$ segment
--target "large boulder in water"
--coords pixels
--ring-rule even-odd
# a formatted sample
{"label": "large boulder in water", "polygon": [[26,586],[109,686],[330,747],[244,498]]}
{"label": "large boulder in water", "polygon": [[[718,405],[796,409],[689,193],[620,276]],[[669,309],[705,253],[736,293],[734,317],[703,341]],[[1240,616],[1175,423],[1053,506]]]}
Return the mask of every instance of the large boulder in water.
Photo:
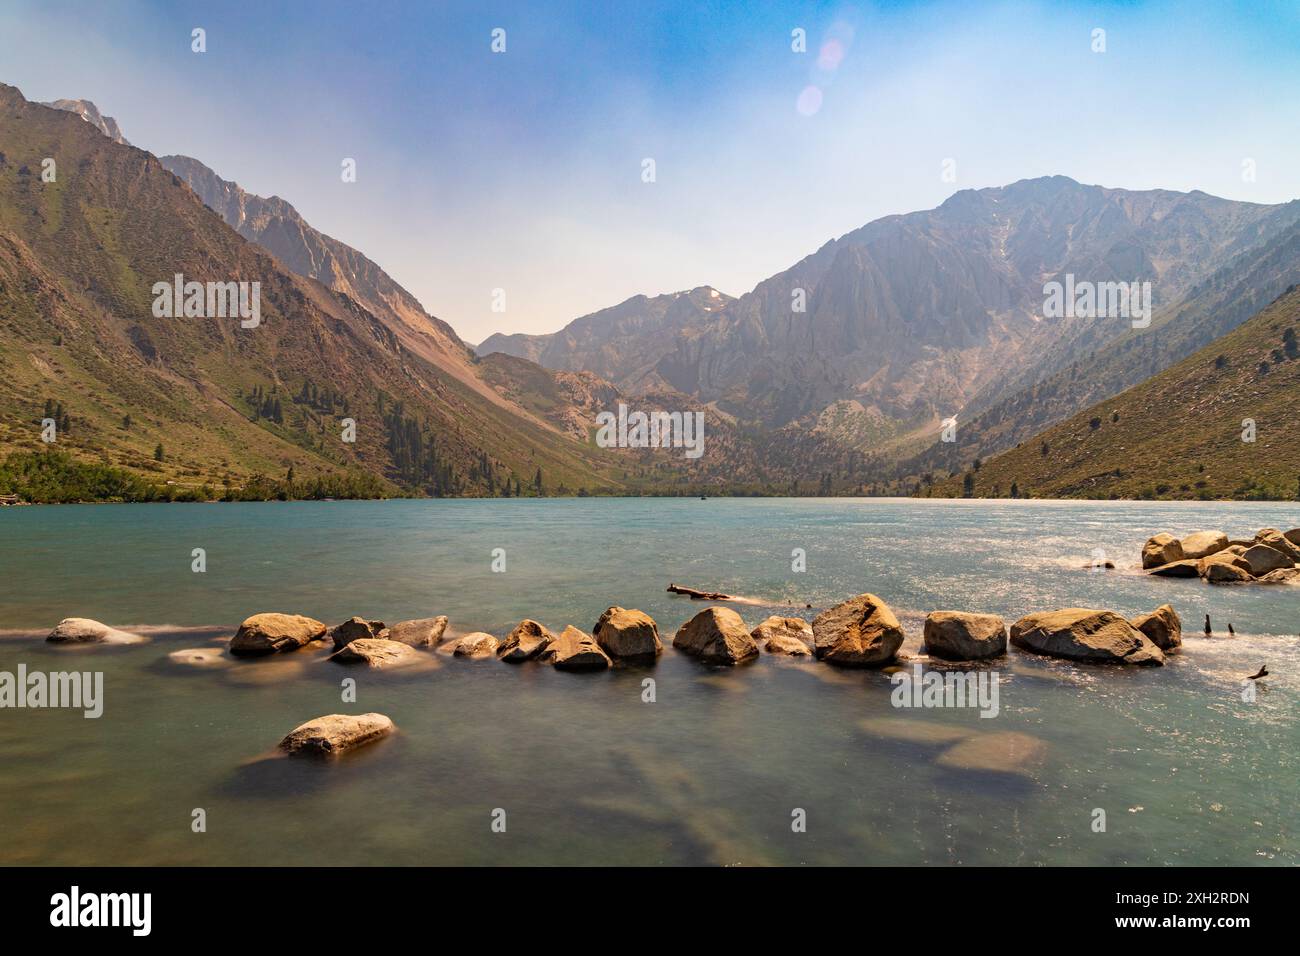
{"label": "large boulder in water", "polygon": [[876,667],[885,665],[893,660],[904,639],[904,633],[897,618],[885,602],[873,594],[863,593],[817,615],[812,624],[817,658],[839,666],[858,667]]}
{"label": "large boulder in water", "polygon": [[379,638],[386,629],[386,625],[379,621],[369,621],[353,615],[349,620],[330,629],[328,633],[336,650],[355,640]]}
{"label": "large boulder in water", "polygon": [[1011,643],[1024,650],[1039,654],[1086,662],[1127,663],[1157,665],[1165,663],[1163,652],[1145,635],[1116,613],[1106,610],[1069,608],[1027,615],[1013,624],[1011,630]]}
{"label": "large boulder in water", "polygon": [[423,659],[415,649],[404,643],[379,638],[358,638],[345,644],[331,656],[331,660],[341,664],[363,664],[373,669],[385,669],[399,667]]}
{"label": "large boulder in water", "polygon": [[601,615],[593,630],[593,635],[599,645],[612,659],[636,662],[652,662],[662,653],[663,647],[655,622],[650,616],[639,610],[611,606]]}
{"label": "large boulder in water", "polygon": [[509,662],[517,663],[533,659],[545,651],[555,638],[552,632],[535,620],[525,619],[514,628],[499,645],[496,652],[499,659]]}
{"label": "large boulder in water", "polygon": [[1222,550],[1229,545],[1228,535],[1220,531],[1201,531],[1188,535],[1179,542],[1185,558],[1192,559],[1204,557]]}
{"label": "large boulder in water", "polygon": [[1241,555],[1225,550],[1198,560],[1199,573],[1210,583],[1217,584],[1245,583],[1253,579],[1250,566]]}
{"label": "large boulder in water", "polygon": [[606,654],[592,636],[573,626],[567,626],[558,638],[552,641],[543,653],[540,659],[554,665],[557,669],[576,671],[601,670],[609,668],[612,664],[610,657]]}
{"label": "large boulder in water", "polygon": [[148,638],[115,629],[95,620],[80,618],[68,618],[62,620],[47,636],[46,641],[59,644],[97,644],[124,645],[146,643]]}
{"label": "large boulder in water", "polygon": [[1278,530],[1273,528],[1265,528],[1257,532],[1253,543],[1270,547],[1278,551],[1287,557],[1293,565],[1300,561],[1300,547],[1291,541],[1288,537]]}
{"label": "large boulder in water", "polygon": [[1162,533],[1150,538],[1143,547],[1142,554],[1142,569],[1151,569],[1177,561],[1182,560],[1185,556],[1180,542],[1170,534]]}
{"label": "large boulder in water", "polygon": [[393,734],[395,728],[391,718],[374,712],[355,716],[335,714],[320,717],[299,726],[283,738],[279,745],[280,750],[291,756],[335,757]]}
{"label": "large boulder in water", "polygon": [[760,647],[768,653],[799,657],[811,656],[814,637],[811,624],[803,619],[783,617],[774,615],[767,618],[751,631],[751,636]]}
{"label": "large boulder in water", "polygon": [[494,636],[485,632],[473,632],[461,638],[457,643],[454,649],[454,656],[475,660],[488,658],[494,655],[498,646],[498,639]]}
{"label": "large boulder in water", "polygon": [[1181,619],[1173,607],[1165,603],[1153,611],[1130,620],[1130,624],[1148,638],[1164,652],[1181,647]]}
{"label": "large boulder in water", "polygon": [[723,607],[710,607],[697,614],[677,630],[672,643],[674,647],[707,663],[733,665],[758,657],[758,647],[739,615],[733,610]]}
{"label": "large boulder in water", "polygon": [[261,613],[247,618],[240,626],[230,645],[230,653],[239,656],[256,656],[296,650],[309,643],[324,637],[327,630],[325,625],[319,621],[303,616],[278,613]]}
{"label": "large boulder in water", "polygon": [[1195,559],[1183,559],[1152,569],[1149,573],[1155,576],[1192,578],[1200,576],[1199,562]]}
{"label": "large boulder in water", "polygon": [[1286,569],[1282,569],[1271,572],[1257,579],[1257,583],[1266,584],[1300,584],[1300,568],[1290,568]]}
{"label": "large boulder in water", "polygon": [[431,618],[408,620],[389,626],[383,638],[395,641],[414,647],[436,647],[441,641],[448,626],[448,618],[444,614]]}
{"label": "large boulder in water", "polygon": [[1004,619],[999,615],[942,610],[929,613],[924,622],[924,640],[928,653],[936,657],[956,661],[984,659],[1005,654],[1007,645],[1007,633]]}
{"label": "large boulder in water", "polygon": [[1258,544],[1247,549],[1241,554],[1241,558],[1248,564],[1250,573],[1254,576],[1259,577],[1276,570],[1293,567],[1295,562],[1285,554],[1268,545]]}

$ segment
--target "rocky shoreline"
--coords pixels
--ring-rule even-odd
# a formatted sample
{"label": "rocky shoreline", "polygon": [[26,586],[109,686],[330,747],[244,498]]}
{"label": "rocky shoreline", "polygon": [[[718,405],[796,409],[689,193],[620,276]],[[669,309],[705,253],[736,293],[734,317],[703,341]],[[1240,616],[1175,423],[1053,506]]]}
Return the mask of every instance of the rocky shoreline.
{"label": "rocky shoreline", "polygon": [[1157,534],[1148,540],[1142,550],[1142,569],[1153,576],[1180,578],[1200,578],[1211,584],[1300,584],[1300,528],[1283,532],[1273,528],[1259,529],[1251,540],[1231,539],[1223,531],[1198,531],[1179,539],[1168,533]]}
{"label": "rocky shoreline", "polygon": [[[558,635],[536,620],[524,619],[503,638],[481,631],[448,638],[446,615],[392,623],[354,617],[332,627],[307,616],[274,612],[254,614],[243,622],[225,647],[186,648],[166,655],[167,665],[201,671],[233,666],[236,660],[281,659],[312,646],[334,665],[403,673],[440,667],[433,652],[468,661],[495,660],[514,665],[532,661],[566,671],[601,671],[616,667],[653,667],[665,649],[656,621],[643,611],[611,605],[588,632],[570,624]],[[1027,614],[1009,626],[999,615],[940,609],[926,615],[923,631],[924,650],[934,661],[985,663],[1017,651],[1076,662],[1158,666],[1181,647],[1182,623],[1175,609],[1167,604],[1131,620],[1104,609],[1067,608]],[[751,629],[734,609],[718,606],[705,607],[680,626],[671,639],[672,648],[709,666],[737,666],[764,656],[821,662],[836,668],[891,670],[901,667],[904,630],[889,604],[874,594],[863,592],[817,614],[812,622],[773,614]],[[294,729],[280,743],[278,752],[290,756],[334,757],[394,733],[393,721],[381,714],[320,716]],[[60,622],[45,640],[66,645],[133,645],[149,640],[88,619],[70,618]]]}

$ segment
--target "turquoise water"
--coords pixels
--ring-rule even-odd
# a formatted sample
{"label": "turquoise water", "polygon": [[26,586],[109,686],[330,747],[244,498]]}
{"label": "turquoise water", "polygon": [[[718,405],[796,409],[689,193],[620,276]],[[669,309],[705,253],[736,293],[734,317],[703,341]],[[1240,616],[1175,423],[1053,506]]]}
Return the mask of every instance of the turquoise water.
{"label": "turquoise water", "polygon": [[[68,710],[0,710],[0,862],[79,864],[546,864],[1300,864],[1300,717],[1300,588],[1224,587],[1142,576],[1135,567],[1141,543],[1153,532],[1219,528],[1234,536],[1300,525],[1300,506],[1281,504],[979,502],[887,500],[529,499],[0,508],[0,671],[92,669],[105,673],[105,716],[95,721]],[[961,709],[899,711],[891,706],[889,676],[768,657],[738,669],[709,669],[668,649],[656,667],[585,675],[433,655],[439,668],[403,676],[346,670],[311,651],[194,674],[167,668],[167,652],[223,640],[247,614],[280,609],[335,623],[354,614],[391,621],[447,613],[455,630],[504,633],[522,617],[589,630],[604,607],[616,603],[650,612],[665,638],[704,605],[664,593],[669,581],[749,596],[769,606],[736,606],[750,627],[771,613],[806,615],[866,589],[886,599],[905,622],[908,652],[918,653],[921,617],[932,608],[978,609],[1008,617],[1061,606],[1105,606],[1130,616],[1170,601],[1185,619],[1185,650],[1160,669],[1089,668],[1015,653],[999,662],[1000,714],[992,720]],[[326,712],[386,712],[401,734],[333,767],[259,759],[293,726]],[[1014,774],[948,768],[939,758],[948,744],[907,742],[882,729],[882,717],[973,735],[1020,733],[1042,741],[1042,759]],[[85,616],[150,635],[151,643],[127,648],[57,649],[38,639],[63,616]],[[1241,679],[1267,661],[1271,674],[1254,703],[1241,700]],[[1119,568],[1100,574],[1083,569],[1098,548]],[[357,703],[340,701],[342,677],[358,679]],[[206,550],[207,572],[192,572],[192,548]],[[791,571],[793,548],[807,551],[807,572]],[[206,833],[190,829],[194,809],[206,811]],[[505,573],[492,572],[494,549],[505,549]],[[506,832],[492,832],[493,811],[505,810]],[[794,810],[806,813],[806,832],[792,832]],[[1207,612],[1219,637],[1198,637]],[[655,702],[642,701],[645,678],[655,680]],[[1094,832],[1095,809],[1106,811],[1106,832]]]}

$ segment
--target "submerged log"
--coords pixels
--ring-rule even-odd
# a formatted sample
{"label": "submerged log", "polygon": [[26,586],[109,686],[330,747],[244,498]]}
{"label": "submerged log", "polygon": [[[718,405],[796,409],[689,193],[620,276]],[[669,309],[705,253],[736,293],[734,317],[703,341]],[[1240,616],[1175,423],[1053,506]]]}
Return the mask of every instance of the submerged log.
{"label": "submerged log", "polygon": [[731,601],[736,599],[731,596],[720,592],[712,592],[702,591],[687,587],[679,586],[671,582],[667,589],[668,592],[672,593],[685,595],[694,600],[702,600]]}

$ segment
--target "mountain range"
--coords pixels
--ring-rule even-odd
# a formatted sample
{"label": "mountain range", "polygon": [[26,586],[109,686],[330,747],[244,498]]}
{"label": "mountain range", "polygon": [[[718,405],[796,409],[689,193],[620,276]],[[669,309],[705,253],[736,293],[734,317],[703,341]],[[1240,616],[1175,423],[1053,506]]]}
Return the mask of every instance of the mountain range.
{"label": "mountain range", "polygon": [[[365,254],[314,229],[286,199],[251,194],[192,157],[151,155],[129,145],[117,124],[84,99],[29,104],[13,87],[0,87],[0,372],[0,440],[6,448],[40,448],[33,426],[52,405],[65,411],[65,446],[76,454],[186,485],[235,484],[282,472],[363,474],[393,493],[440,494],[564,493],[948,493],[966,472],[1002,475],[994,454],[1029,445],[1034,436],[1115,395],[1185,361],[1246,322],[1300,279],[1300,202],[1269,206],[1164,190],[1133,191],[1084,185],[1060,175],[956,193],[936,209],[881,218],[833,241],[736,299],[710,287],[632,298],[545,335],[495,334],[472,348]],[[265,329],[152,318],[149,288],[178,272],[200,281],[261,280]],[[597,448],[595,416],[620,404],[705,412],[709,452],[693,462],[665,450]],[[1128,318],[1045,315],[1045,286],[1067,280],[1151,283],[1154,305],[1149,327],[1135,329]],[[1044,493],[1094,493],[1054,481],[1040,468],[1017,483]],[[334,439],[341,418],[358,421],[355,444]],[[40,163],[57,154],[60,177],[46,183]],[[1152,486],[1203,491],[1212,485],[1158,480]],[[956,418],[955,441],[940,441],[943,420]],[[1271,472],[1249,487],[1284,487]]]}

